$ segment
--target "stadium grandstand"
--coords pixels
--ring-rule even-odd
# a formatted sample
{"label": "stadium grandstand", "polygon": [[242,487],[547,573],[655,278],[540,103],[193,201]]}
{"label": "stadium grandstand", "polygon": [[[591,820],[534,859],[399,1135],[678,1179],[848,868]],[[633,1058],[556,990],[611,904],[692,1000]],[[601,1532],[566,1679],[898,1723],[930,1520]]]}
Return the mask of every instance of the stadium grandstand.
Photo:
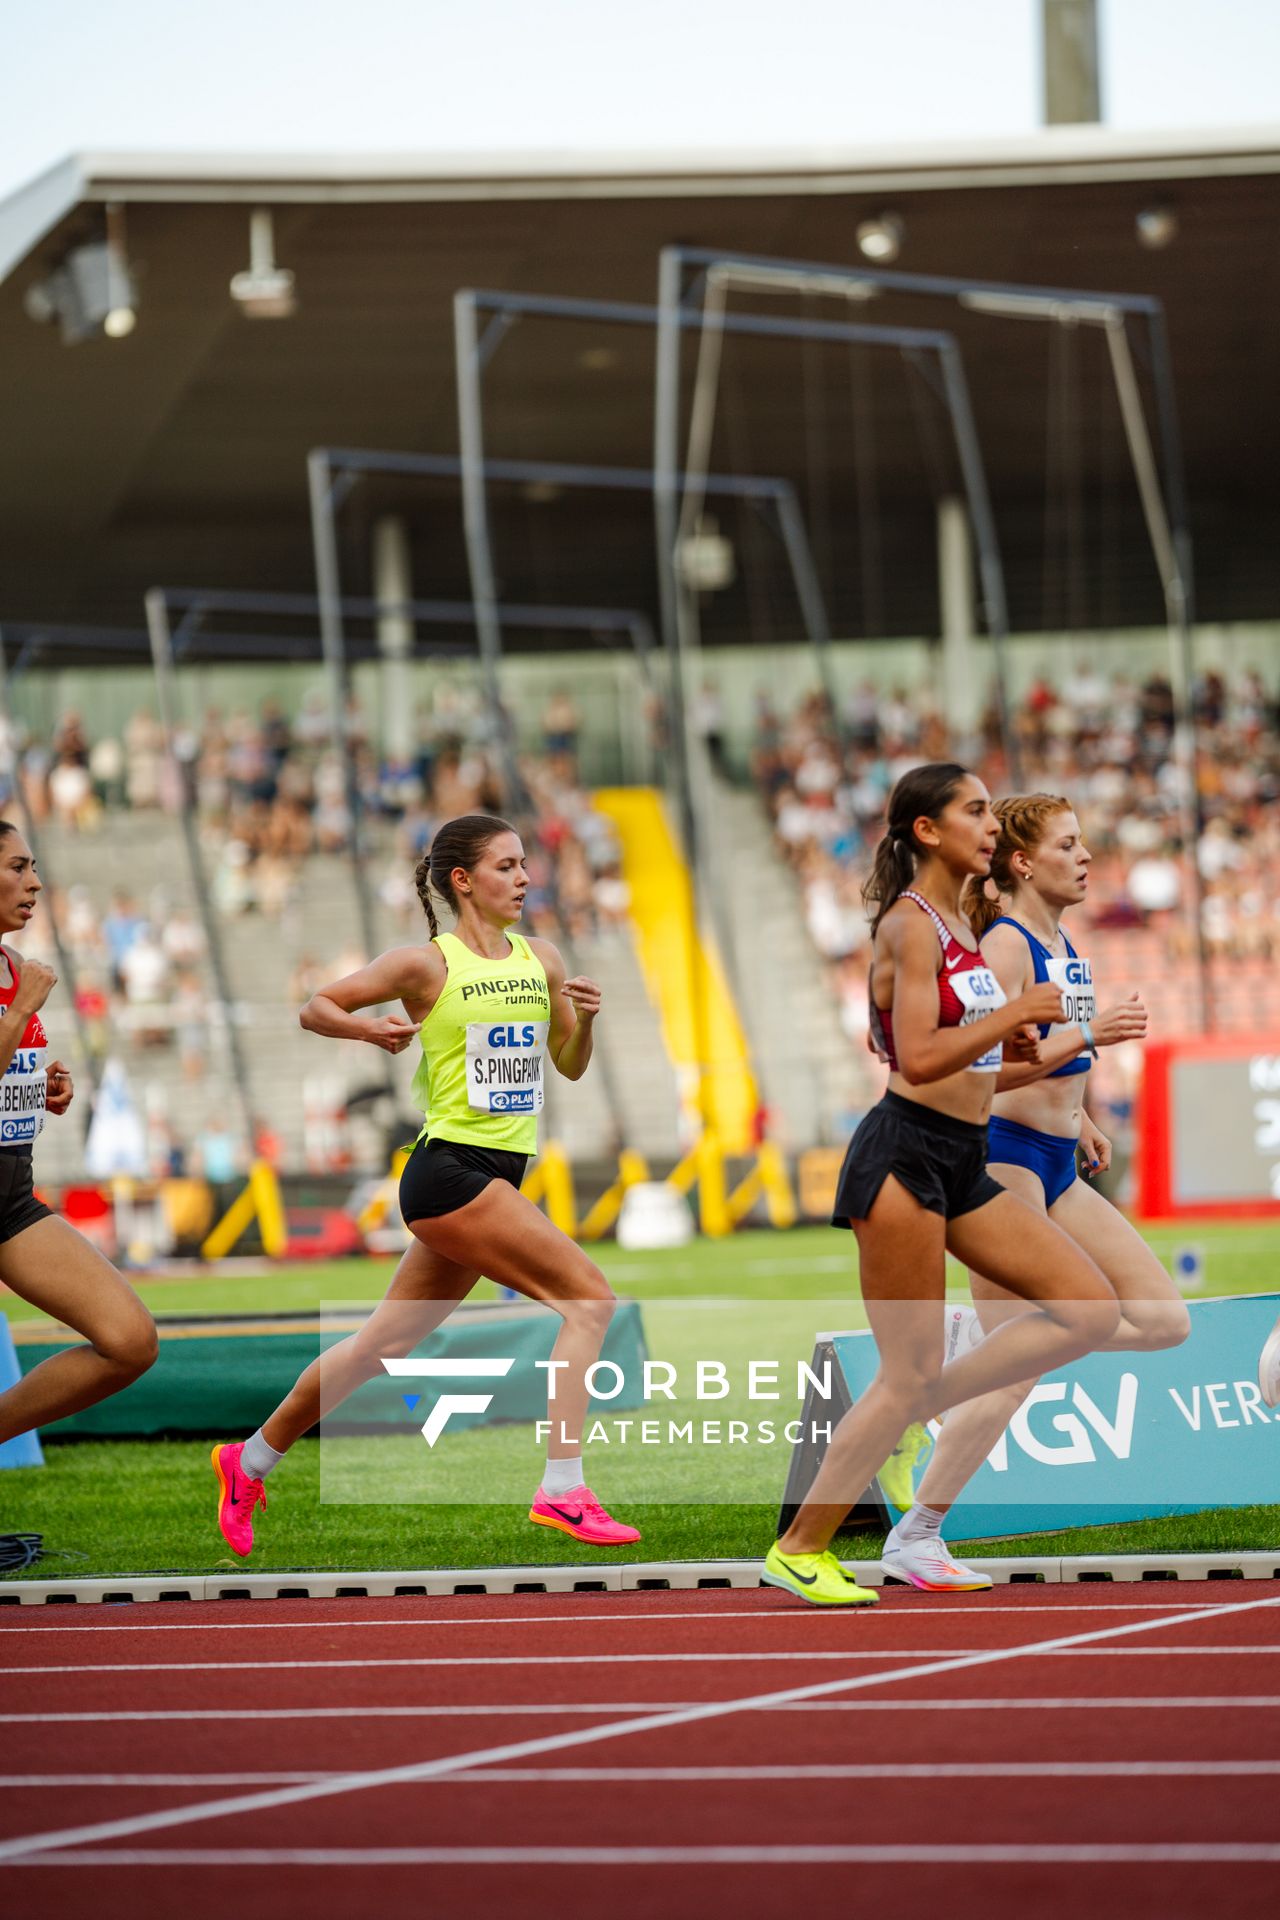
{"label": "stadium grandstand", "polygon": [[[717,475],[787,487],[798,504],[829,641],[820,650],[766,504],[749,492],[708,493],[685,557],[697,575],[697,659],[686,670],[687,729],[705,838],[728,842],[749,887],[703,884],[758,1094],[757,1118],[789,1152],[840,1142],[879,1084],[865,1044],[865,930],[857,895],[889,782],[912,757],[969,752],[998,791],[1016,773],[1078,799],[1099,859],[1092,917],[1115,977],[1143,979],[1164,1034],[1274,1022],[1276,720],[1275,387],[1266,374],[1268,287],[1249,246],[1279,189],[1271,136],[1176,139],[1070,126],[1020,142],[770,163],[571,168],[91,155],[71,159],[0,208],[5,410],[25,455],[0,482],[9,539],[0,600],[9,670],[0,781],[37,823],[90,1055],[119,1052],[151,1109],[152,1166],[198,1170],[209,1118],[224,1162],[221,1039],[238,1024],[253,1071],[253,1123],[284,1170],[371,1167],[384,1153],[387,1118],[358,1059],[320,1073],[289,1013],[302,988],[361,950],[361,920],[332,890],[362,816],[378,940],[406,934],[417,911],[406,876],[434,821],[465,805],[514,806],[512,747],[535,831],[538,913],[564,923],[609,990],[616,1058],[651,1062],[563,1115],[571,1157],[607,1161],[621,1143],[668,1164],[688,1145],[688,1073],[629,920],[636,877],[593,789],[676,780],[665,688],[617,630],[555,624],[555,609],[623,608],[662,631],[649,499],[594,479],[651,465],[656,257],[673,235],[721,255],[860,266],[895,256],[907,279],[758,278],[732,294],[732,310],[782,330],[724,335],[708,464]],[[481,301],[487,539],[504,603],[552,610],[543,628],[502,625],[507,744],[497,740],[467,605],[477,586],[458,471],[357,470],[341,478],[333,518],[343,589],[384,610],[349,663],[350,791],[334,743],[322,643],[315,620],[211,617],[176,672],[182,778],[167,757],[140,612],[147,591],[169,582],[225,594],[305,594],[315,585],[306,462],[315,447],[364,447],[452,462],[460,447],[454,295],[470,287],[529,297],[516,308]],[[1065,304],[1036,326],[1006,300],[938,299],[909,280],[918,271],[972,282],[1119,292],[1160,302],[1167,324],[1193,562],[1190,654],[1170,654],[1163,591],[1102,335]],[[946,410],[918,348],[857,337],[880,327],[948,332],[962,359],[1003,568],[1007,609],[1004,730],[967,560],[949,533],[965,481]],[[68,260],[106,233],[128,271],[137,324],[123,337],[68,342],[66,316],[37,324]],[[277,312],[261,318],[243,284],[252,245],[293,278]],[[453,604],[452,625],[395,617],[413,595]],[[202,908],[226,949],[224,1007],[210,967]],[[1109,1095],[1123,1116],[1137,1069],[1115,1061]],[[181,850],[184,800],[199,823],[200,871]],[[763,989],[762,948],[788,977],[785,997]],[[686,336],[681,374],[686,412],[699,356]],[[1189,806],[1186,736],[1194,708],[1197,794]],[[1149,417],[1171,400],[1138,369]],[[56,1175],[69,1179],[77,1146],[65,1131]],[[887,236],[855,237],[891,205]],[[238,653],[208,637],[239,629]]]}

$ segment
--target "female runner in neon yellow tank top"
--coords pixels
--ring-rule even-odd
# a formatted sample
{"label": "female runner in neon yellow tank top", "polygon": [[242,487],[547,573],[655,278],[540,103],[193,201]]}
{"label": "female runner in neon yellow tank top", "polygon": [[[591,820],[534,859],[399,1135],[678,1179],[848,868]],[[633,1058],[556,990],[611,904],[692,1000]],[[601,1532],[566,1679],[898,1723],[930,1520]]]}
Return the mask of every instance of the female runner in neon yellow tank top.
{"label": "female runner in neon yellow tank top", "polygon": [[[523,845],[513,828],[497,817],[467,814],[442,825],[414,876],[432,934],[426,945],[393,948],[356,972],[321,988],[300,1011],[303,1028],[329,1037],[359,1040],[398,1054],[420,1037],[424,1055],[413,1085],[426,1120],[400,1181],[400,1207],[413,1237],[384,1300],[363,1328],[313,1362],[262,1428],[246,1442],[214,1447],[221,1531],[235,1553],[244,1556],[253,1548],[253,1510],[266,1504],[263,1480],[292,1444],[366,1380],[382,1375],[382,1359],[411,1353],[485,1275],[559,1311],[564,1321],[554,1347],[547,1465],[528,1517],[592,1544],[623,1545],[639,1539],[638,1530],[612,1519],[584,1483],[580,1438],[588,1401],[584,1374],[599,1355],[615,1299],[598,1266],[518,1191],[528,1156],[535,1151],[546,1055],[565,1078],[579,1080],[590,1061],[601,988],[582,975],[567,979],[555,945],[515,933],[528,883]],[[456,933],[440,933],[431,896],[433,887],[457,915]],[[399,999],[407,1016],[365,1013]]]}

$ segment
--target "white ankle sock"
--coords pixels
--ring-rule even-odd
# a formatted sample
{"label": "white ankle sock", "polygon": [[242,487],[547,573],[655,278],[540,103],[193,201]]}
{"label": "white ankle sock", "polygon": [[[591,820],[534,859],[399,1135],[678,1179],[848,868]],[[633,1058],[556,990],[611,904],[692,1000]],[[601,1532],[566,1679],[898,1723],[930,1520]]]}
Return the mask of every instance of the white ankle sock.
{"label": "white ankle sock", "polygon": [[896,1530],[900,1541],[906,1542],[921,1541],[938,1536],[946,1513],[916,1503],[898,1524]]}
{"label": "white ankle sock", "polygon": [[562,1459],[547,1459],[542,1484],[543,1491],[552,1498],[565,1495],[584,1482],[584,1469],[581,1455]]}
{"label": "white ankle sock", "polygon": [[250,1478],[261,1480],[284,1457],[284,1453],[276,1451],[265,1440],[261,1428],[244,1443],[241,1455],[241,1467]]}

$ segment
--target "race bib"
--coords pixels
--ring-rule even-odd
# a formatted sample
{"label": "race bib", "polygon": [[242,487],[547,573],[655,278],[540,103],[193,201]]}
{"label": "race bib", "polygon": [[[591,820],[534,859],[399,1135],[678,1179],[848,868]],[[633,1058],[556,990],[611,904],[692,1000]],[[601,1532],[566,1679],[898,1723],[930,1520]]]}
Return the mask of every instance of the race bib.
{"label": "race bib", "polygon": [[[986,1017],[1006,1004],[1006,995],[991,970],[985,966],[950,975],[950,983],[964,1009],[960,1025],[965,1028]],[[1002,1043],[998,1043],[969,1065],[968,1071],[998,1072],[1002,1064]]]}
{"label": "race bib", "polygon": [[467,1025],[466,1072],[469,1106],[474,1110],[495,1114],[538,1114],[544,1107],[544,1063],[549,1021],[493,1024],[478,1022]]}
{"label": "race bib", "polygon": [[44,1127],[47,1099],[46,1047],[25,1047],[19,1049],[0,1081],[0,1147],[24,1146],[33,1143]]}
{"label": "race bib", "polygon": [[1050,959],[1046,964],[1047,980],[1062,992],[1064,1013],[1062,1020],[1049,1029],[1051,1033],[1056,1026],[1078,1025],[1084,1022],[1092,1022],[1097,1015],[1090,961],[1082,957]]}

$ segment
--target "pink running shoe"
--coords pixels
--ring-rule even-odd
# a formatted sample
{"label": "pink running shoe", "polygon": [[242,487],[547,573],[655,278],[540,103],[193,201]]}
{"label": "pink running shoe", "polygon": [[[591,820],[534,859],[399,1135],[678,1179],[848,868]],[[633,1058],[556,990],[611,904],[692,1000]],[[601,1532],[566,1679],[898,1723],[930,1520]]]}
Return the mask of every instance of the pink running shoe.
{"label": "pink running shoe", "polygon": [[219,1484],[218,1522],[223,1536],[234,1553],[241,1557],[247,1557],[253,1548],[253,1512],[259,1503],[265,1511],[267,1503],[263,1481],[246,1476],[240,1465],[243,1443],[215,1445],[210,1456]]}
{"label": "pink running shoe", "polygon": [[639,1530],[613,1519],[585,1485],[580,1485],[553,1502],[539,1486],[528,1517],[534,1523],[560,1530],[583,1542],[606,1545],[630,1544],[641,1539]]}

